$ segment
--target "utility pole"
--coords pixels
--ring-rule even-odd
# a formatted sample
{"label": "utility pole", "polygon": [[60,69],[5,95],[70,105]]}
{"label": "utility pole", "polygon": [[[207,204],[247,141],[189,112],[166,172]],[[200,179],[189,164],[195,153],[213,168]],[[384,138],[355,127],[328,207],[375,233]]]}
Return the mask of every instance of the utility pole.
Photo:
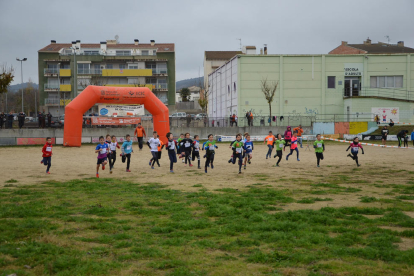
{"label": "utility pole", "polygon": [[60,104],[61,99],[60,88],[60,64],[59,62],[57,66],[58,76],[58,119],[60,115],[61,102]]}
{"label": "utility pole", "polygon": [[22,92],[22,111],[24,114],[24,103],[23,94],[24,90],[23,85],[23,77],[22,62],[27,60],[27,58],[23,58],[23,59],[16,58],[17,61],[21,62],[21,76]]}

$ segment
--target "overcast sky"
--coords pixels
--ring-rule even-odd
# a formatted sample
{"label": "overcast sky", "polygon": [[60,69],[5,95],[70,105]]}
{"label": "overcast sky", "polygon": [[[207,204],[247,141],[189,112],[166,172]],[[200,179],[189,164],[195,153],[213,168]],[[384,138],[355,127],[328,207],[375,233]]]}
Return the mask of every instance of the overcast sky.
{"label": "overcast sky", "polygon": [[153,38],[157,43],[163,42],[176,43],[176,81],[203,75],[203,55],[205,50],[240,50],[238,37],[242,39],[242,45],[255,45],[258,50],[268,43],[268,54],[320,54],[327,53],[340,44],[342,40],[352,43],[361,43],[369,36],[373,42],[386,41],[385,36],[389,35],[392,44],[403,40],[406,46],[414,48],[414,0],[349,0],[345,1],[327,0],[286,0],[256,1],[239,0],[235,1],[217,0],[200,1],[188,0],[165,1],[161,0],[134,1],[86,0],[57,1],[53,0],[0,0],[0,64],[6,63],[16,68],[16,76],[14,84],[21,82],[20,66],[15,57],[27,57],[23,70],[25,83],[30,78],[38,84],[38,62],[37,51],[50,43],[52,39],[62,43],[69,43],[74,40],[80,40],[84,43],[99,43],[118,35],[121,43],[132,43],[135,38],[146,44]]}

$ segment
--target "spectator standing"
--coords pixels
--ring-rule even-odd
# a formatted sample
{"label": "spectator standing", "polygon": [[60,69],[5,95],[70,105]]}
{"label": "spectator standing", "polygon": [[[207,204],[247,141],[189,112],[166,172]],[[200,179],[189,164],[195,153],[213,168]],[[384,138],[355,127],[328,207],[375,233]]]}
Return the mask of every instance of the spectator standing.
{"label": "spectator standing", "polygon": [[45,110],[43,110],[42,115],[42,128],[45,128],[46,124],[46,117]]}
{"label": "spectator standing", "polygon": [[52,115],[49,111],[47,115],[46,115],[48,120],[47,121],[47,126],[50,128],[51,127]]}
{"label": "spectator standing", "polygon": [[253,118],[253,114],[250,110],[250,122],[251,126],[253,126],[253,122],[254,116]]}
{"label": "spectator standing", "polygon": [[134,135],[135,136],[136,136],[138,140],[139,149],[141,152],[143,145],[143,137],[147,138],[146,137],[146,133],[145,130],[142,126],[141,123],[138,123],[138,125],[135,130]]}
{"label": "spectator standing", "polygon": [[13,124],[14,116],[12,112],[10,112],[7,119],[8,119],[8,128],[11,129],[13,128]]}
{"label": "spectator standing", "polygon": [[37,116],[38,118],[38,127],[41,128],[41,120],[42,114],[40,111]]}
{"label": "spectator standing", "polygon": [[6,116],[3,111],[0,115],[0,128],[2,129],[3,128],[3,124],[6,119],[5,118]]}
{"label": "spectator standing", "polygon": [[191,116],[192,115],[188,114],[186,119],[187,121],[187,127],[190,127],[191,120]]}
{"label": "spectator standing", "polygon": [[18,116],[19,129],[20,129],[24,126],[25,118],[26,117],[24,113],[22,112],[20,112]]}
{"label": "spectator standing", "polygon": [[298,143],[299,143],[301,148],[303,148],[302,143],[303,142],[302,139],[302,135],[304,131],[305,130],[303,130],[301,125],[299,125],[299,126],[293,129],[293,131],[297,133]]}

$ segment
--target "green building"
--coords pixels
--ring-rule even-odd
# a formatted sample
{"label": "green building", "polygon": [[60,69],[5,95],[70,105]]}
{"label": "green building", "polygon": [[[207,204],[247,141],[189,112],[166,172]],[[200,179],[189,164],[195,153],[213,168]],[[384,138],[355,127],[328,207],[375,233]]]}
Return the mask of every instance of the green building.
{"label": "green building", "polygon": [[227,118],[232,114],[237,114],[242,125],[246,112],[251,111],[255,117],[269,117],[269,106],[262,92],[261,86],[262,80],[267,79],[268,84],[278,84],[272,104],[272,116],[305,116],[314,115],[321,119],[325,118],[329,120],[335,117],[337,121],[352,121],[356,116],[365,117],[372,121],[377,114],[385,124],[391,119],[395,122],[414,122],[414,53],[402,54],[308,55],[237,55],[209,75],[209,93],[208,114],[210,118]]}
{"label": "green building", "polygon": [[[165,104],[171,109],[175,109],[175,45],[171,43],[157,43],[153,40],[146,44],[139,43],[139,39],[135,39],[133,44],[120,43],[116,40],[109,40],[95,44],[82,44],[80,40],[69,43],[57,43],[53,39],[50,44],[38,51],[38,61],[39,83],[41,110],[50,111],[53,116],[64,115],[64,107],[89,85],[124,87],[148,87]],[[96,113],[98,108],[92,108],[90,112]]]}

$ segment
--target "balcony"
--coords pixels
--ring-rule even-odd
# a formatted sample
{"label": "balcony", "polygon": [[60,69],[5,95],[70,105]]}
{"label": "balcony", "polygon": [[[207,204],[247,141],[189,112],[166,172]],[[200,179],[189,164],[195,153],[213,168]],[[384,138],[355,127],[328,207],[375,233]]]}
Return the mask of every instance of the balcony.
{"label": "balcony", "polygon": [[61,77],[70,77],[71,75],[71,69],[67,69],[49,68],[45,68],[44,71],[44,76],[57,76],[59,75]]}
{"label": "balcony", "polygon": [[152,90],[154,86],[151,84],[144,84],[146,85],[142,84],[106,84],[103,86],[118,87],[146,87]]}
{"label": "balcony", "polygon": [[146,77],[148,76],[152,76],[152,70],[150,69],[103,69],[102,72],[102,76],[111,77],[135,77],[142,76]]}
{"label": "balcony", "polygon": [[152,74],[155,75],[160,75],[167,76],[167,69],[165,68],[153,68],[152,70]]}
{"label": "balcony", "polygon": [[46,84],[48,83],[44,84],[44,91],[60,91],[58,90],[65,92],[70,92],[72,89],[70,84]]}
{"label": "balcony", "polygon": [[89,68],[85,68],[83,69],[78,69],[78,75],[101,75],[103,70],[101,69]]}
{"label": "balcony", "polygon": [[167,91],[168,89],[168,84],[166,83],[156,83],[158,84],[153,84],[153,90],[156,91]]}
{"label": "balcony", "polygon": [[70,103],[72,99],[60,99],[60,100],[57,98],[44,98],[45,102],[44,102],[46,106],[59,106],[60,103],[60,106],[64,106],[69,104]]}

